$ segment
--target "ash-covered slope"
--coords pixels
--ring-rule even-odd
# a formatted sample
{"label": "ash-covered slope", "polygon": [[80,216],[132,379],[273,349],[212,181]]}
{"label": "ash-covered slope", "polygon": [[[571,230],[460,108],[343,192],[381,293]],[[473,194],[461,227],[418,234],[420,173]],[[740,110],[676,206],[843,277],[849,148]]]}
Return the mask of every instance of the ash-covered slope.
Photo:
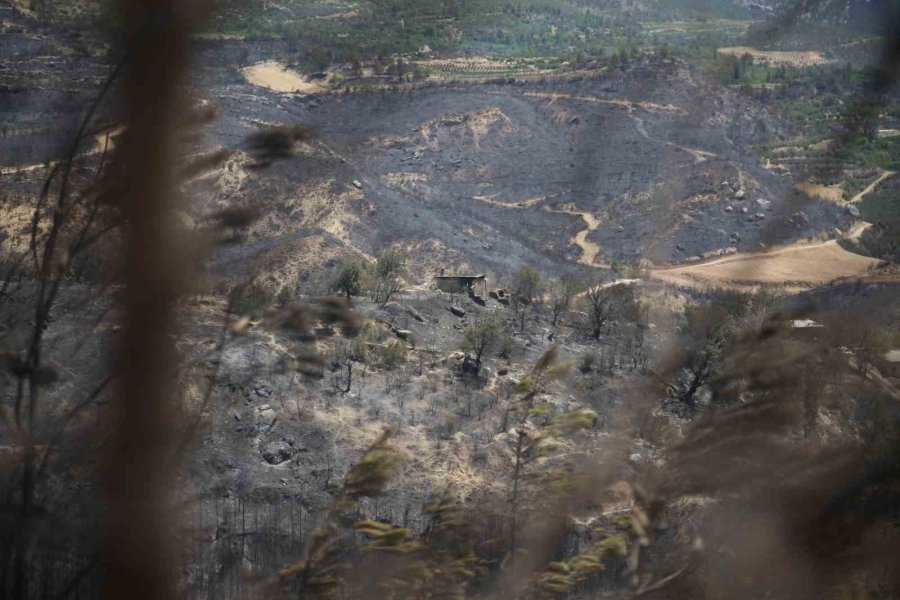
{"label": "ash-covered slope", "polygon": [[[190,215],[199,222],[210,211],[237,206],[260,207],[263,217],[240,243],[221,248],[211,264],[212,275],[229,281],[257,277],[275,290],[286,284],[320,292],[335,260],[346,252],[371,255],[386,244],[399,243],[411,251],[413,282],[426,282],[441,269],[487,272],[502,276],[522,264],[533,264],[545,273],[601,269],[615,262],[677,262],[708,253],[757,250],[759,245],[793,241],[841,225],[843,211],[835,205],[790,194],[791,179],[762,168],[755,146],[793,135],[792,127],[757,99],[709,80],[682,62],[636,59],[619,75],[566,76],[500,83],[412,84],[372,91],[308,96],[280,93],[248,83],[240,69],[280,55],[281,45],[219,41],[198,42],[197,68],[190,93],[220,111],[194,153],[221,147],[241,149],[220,169],[204,173],[186,185],[195,201]],[[15,50],[2,73],[10,84],[0,92],[5,130],[2,160],[8,217],[2,227],[9,241],[27,220],[27,202],[39,191],[46,163],[65,152],[65,122],[72,128],[113,66],[98,56],[102,45],[90,39],[56,37],[22,23],[7,32],[3,42]],[[309,124],[316,135],[290,158],[256,170],[245,142],[246,136],[273,126]],[[95,154],[105,135],[98,129],[79,152]],[[51,61],[48,51],[65,56]],[[112,119],[105,132],[117,131]],[[28,78],[40,74],[40,85]]]}
{"label": "ash-covered slope", "polygon": [[217,263],[220,276],[239,265],[241,274],[265,270],[278,286],[316,266],[285,265],[292,257],[278,248],[315,233],[325,264],[344,251],[372,254],[385,244],[398,243],[412,251],[415,275],[424,281],[443,267],[505,273],[526,262],[548,272],[604,267],[615,261],[676,261],[728,248],[755,250],[760,244],[791,241],[839,224],[842,211],[834,205],[789,194],[791,180],[762,168],[753,146],[787,135],[790,127],[751,98],[707,81],[683,65],[670,62],[634,64],[620,79],[602,76],[500,84],[458,84],[315,96],[278,93],[246,82],[222,45],[209,46],[204,88],[197,91],[222,110],[209,138],[211,145],[232,145],[264,126],[311,124],[316,136],[293,157],[264,170],[252,170],[249,157],[236,157],[226,168],[197,182],[200,211],[239,204],[263,207],[267,215],[252,230],[246,244]]}

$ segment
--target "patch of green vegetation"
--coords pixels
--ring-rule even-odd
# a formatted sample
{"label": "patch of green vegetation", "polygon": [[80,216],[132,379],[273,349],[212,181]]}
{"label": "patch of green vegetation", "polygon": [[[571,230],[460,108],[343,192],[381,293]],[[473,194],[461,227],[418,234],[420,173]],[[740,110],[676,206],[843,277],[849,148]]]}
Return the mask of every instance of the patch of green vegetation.
{"label": "patch of green vegetation", "polygon": [[864,167],[888,170],[900,170],[900,136],[890,137],[874,137],[870,139],[866,136],[860,136],[847,146],[847,159],[852,162]]}
{"label": "patch of green vegetation", "polygon": [[869,194],[858,204],[862,219],[877,225],[864,232],[860,242],[861,250],[868,255],[892,262],[900,262],[900,187],[875,193]]}
{"label": "patch of green vegetation", "polygon": [[896,228],[900,229],[900,189],[895,189],[867,194],[860,202],[858,206],[863,220],[875,223],[890,224]]}
{"label": "patch of green vegetation", "polygon": [[844,199],[849,199],[863,191],[868,184],[868,181],[854,177],[848,177],[842,182],[842,186]]}
{"label": "patch of green vegetation", "polygon": [[233,314],[253,318],[260,318],[265,310],[272,304],[272,296],[266,289],[255,283],[236,285],[229,293],[228,297],[230,310]]}

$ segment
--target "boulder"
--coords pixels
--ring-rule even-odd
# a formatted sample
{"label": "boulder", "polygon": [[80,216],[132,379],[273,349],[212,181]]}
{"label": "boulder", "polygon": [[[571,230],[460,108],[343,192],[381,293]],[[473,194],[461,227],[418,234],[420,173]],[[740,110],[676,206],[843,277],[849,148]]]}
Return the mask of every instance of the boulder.
{"label": "boulder", "polygon": [[262,398],[267,398],[271,396],[273,391],[271,385],[268,381],[259,379],[252,382],[251,385],[251,390],[255,396]]}
{"label": "boulder", "polygon": [[745,191],[742,189],[740,189],[734,193],[734,198],[738,200],[742,200],[745,196]]}
{"label": "boulder", "polygon": [[467,312],[463,309],[459,307],[455,306],[450,306],[449,311],[456,316],[461,318],[465,316]]}
{"label": "boulder", "polygon": [[413,332],[409,330],[397,329],[393,332],[399,339],[406,340],[410,339],[413,335]]}
{"label": "boulder", "polygon": [[290,460],[294,453],[294,449],[288,444],[282,441],[268,443],[262,451],[263,460],[272,465],[277,465]]}
{"label": "boulder", "polygon": [[411,307],[407,307],[406,312],[411,316],[418,322],[426,322],[426,320],[415,308]]}
{"label": "boulder", "polygon": [[853,205],[850,205],[847,207],[847,211],[849,215],[855,218],[859,218],[861,214],[860,211],[857,206]]}
{"label": "boulder", "polygon": [[260,432],[268,432],[274,425],[278,416],[276,411],[267,405],[264,405],[259,412],[257,416],[257,422]]}
{"label": "boulder", "polygon": [[472,294],[470,297],[475,303],[481,306],[486,306],[486,302],[484,298],[481,296],[476,294]]}

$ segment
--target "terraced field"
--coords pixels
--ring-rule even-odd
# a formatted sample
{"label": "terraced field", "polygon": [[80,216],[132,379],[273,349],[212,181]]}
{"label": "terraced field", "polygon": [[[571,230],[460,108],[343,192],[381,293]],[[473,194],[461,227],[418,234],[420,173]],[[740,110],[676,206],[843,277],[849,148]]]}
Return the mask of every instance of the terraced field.
{"label": "terraced field", "polygon": [[718,48],[717,53],[721,55],[741,57],[747,55],[751,56],[755,61],[764,62],[773,66],[811,67],[829,64],[834,64],[834,60],[826,58],[819,51],[766,51],[744,46]]}
{"label": "terraced field", "polygon": [[539,66],[535,62],[522,60],[506,60],[481,57],[464,57],[465,58],[430,59],[415,61],[415,65],[429,70],[434,78],[458,78],[471,79],[536,75],[547,75],[559,72],[559,70]]}

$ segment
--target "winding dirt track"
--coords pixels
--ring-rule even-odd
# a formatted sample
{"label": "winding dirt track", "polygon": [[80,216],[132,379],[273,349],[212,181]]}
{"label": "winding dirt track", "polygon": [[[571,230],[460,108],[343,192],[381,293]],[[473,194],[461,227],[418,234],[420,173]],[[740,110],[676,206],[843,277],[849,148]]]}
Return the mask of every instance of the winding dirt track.
{"label": "winding dirt track", "polygon": [[762,253],[748,254],[737,254],[701,263],[661,269],[651,270],[651,277],[673,284],[691,287],[723,287],[733,289],[755,288],[761,285],[784,285],[788,291],[798,291],[818,286],[840,278],[863,275],[881,264],[880,260],[852,253],[842,248],[835,239],[824,242],[809,244],[796,244]]}
{"label": "winding dirt track", "polygon": [[[838,239],[817,243],[800,242],[761,253],[742,253],[693,264],[652,270],[649,274],[652,278],[677,285],[697,288],[722,287],[733,289],[754,289],[762,285],[783,285],[787,291],[801,291],[841,278],[862,276],[881,265],[882,261],[850,252],[839,245]],[[873,182],[846,203],[853,204],[860,202],[866,195],[874,191],[881,183],[896,173],[886,170]],[[872,223],[858,221],[841,239],[857,242]]]}
{"label": "winding dirt track", "polygon": [[579,264],[595,267],[606,267],[607,265],[595,263],[596,257],[600,254],[601,250],[600,246],[587,240],[587,236],[599,227],[600,221],[589,212],[571,209],[553,209],[548,206],[544,206],[544,211],[579,216],[585,223],[587,227],[583,230],[578,232],[570,239],[570,243],[580,248],[582,253],[578,260]]}
{"label": "winding dirt track", "polygon": [[851,198],[848,202],[851,204],[858,203],[866,195],[870,193],[885,180],[896,174],[892,171],[884,171],[880,176],[862,191]]}
{"label": "winding dirt track", "polygon": [[643,119],[634,115],[629,112],[629,116],[636,122],[636,127],[638,131],[645,139],[661,144],[667,145],[690,154],[694,159],[696,163],[700,163],[712,158],[718,158],[717,154],[697,149],[688,148],[674,143],[674,142],[658,139],[651,136],[646,129]]}

